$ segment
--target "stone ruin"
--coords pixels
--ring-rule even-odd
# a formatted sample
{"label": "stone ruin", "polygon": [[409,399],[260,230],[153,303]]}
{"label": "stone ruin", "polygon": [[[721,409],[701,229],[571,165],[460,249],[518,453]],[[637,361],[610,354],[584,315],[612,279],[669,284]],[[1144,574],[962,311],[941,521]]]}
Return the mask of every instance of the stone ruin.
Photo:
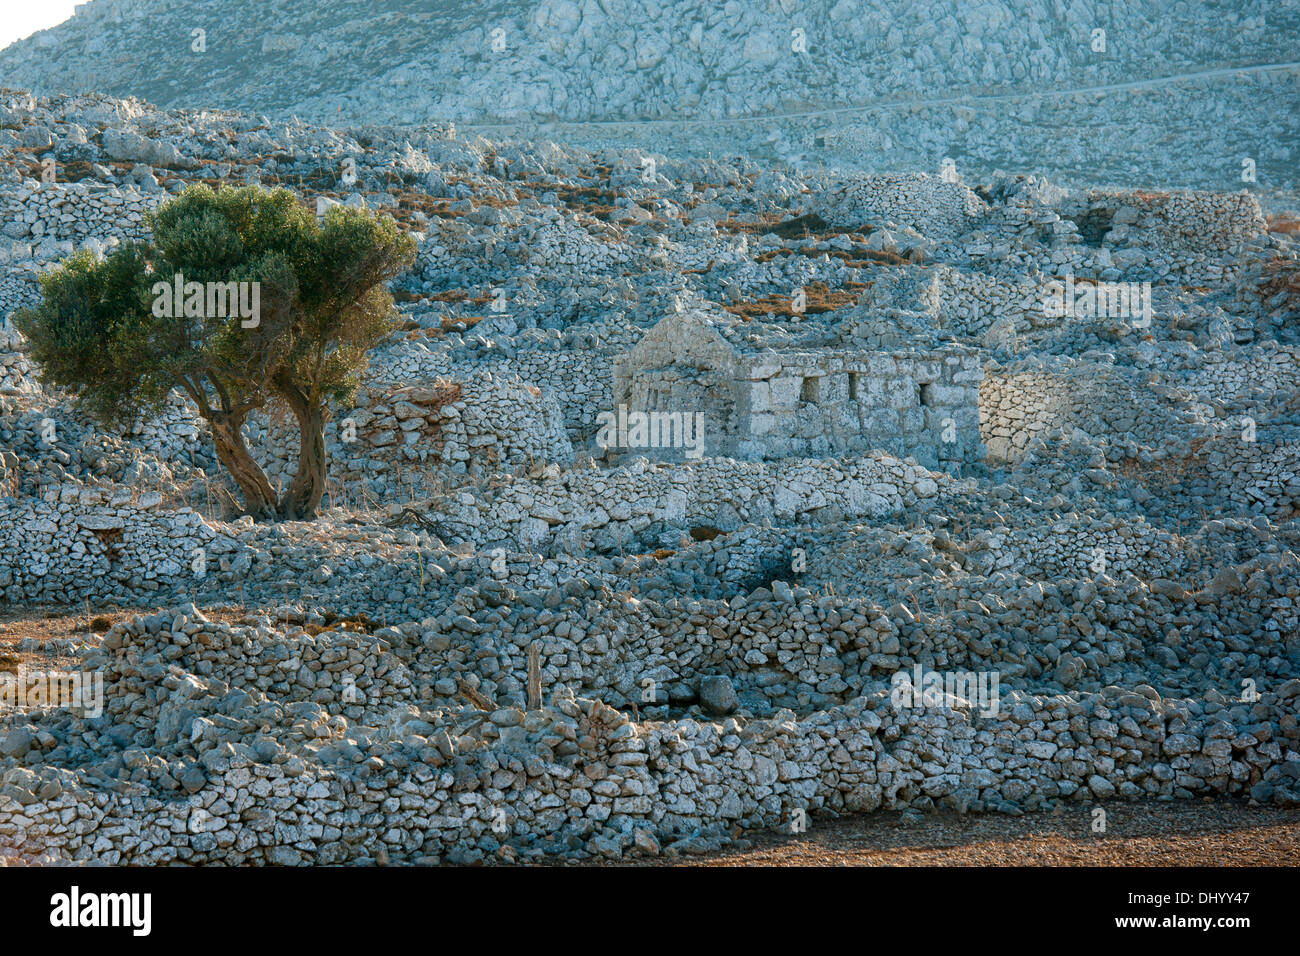
{"label": "stone ruin", "polygon": [[795,457],[837,457],[879,448],[901,458],[910,457],[926,467],[955,472],[984,461],[984,449],[979,437],[979,397],[983,371],[977,354],[963,348],[882,351],[840,348],[783,351],[742,349],[723,338],[704,315],[680,310],[660,320],[629,352],[614,361],[614,401],[630,415],[640,412],[648,416],[649,443],[626,445],[628,452],[666,461],[689,457],[681,441],[660,441],[660,430],[671,438],[686,416],[702,415],[704,455],[756,460]]}

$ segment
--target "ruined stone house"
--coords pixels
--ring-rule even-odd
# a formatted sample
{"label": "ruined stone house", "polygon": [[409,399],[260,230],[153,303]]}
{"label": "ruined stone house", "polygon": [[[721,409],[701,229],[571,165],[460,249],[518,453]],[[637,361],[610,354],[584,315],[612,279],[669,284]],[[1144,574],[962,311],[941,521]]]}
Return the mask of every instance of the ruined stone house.
{"label": "ruined stone house", "polygon": [[[614,364],[614,414],[630,419],[641,412],[645,427],[639,437],[626,428],[610,451],[670,461],[685,458],[693,421],[702,424],[703,454],[755,460],[788,457],[835,457],[878,449],[900,457],[912,457],[925,466],[956,473],[985,459],[979,424],[979,388],[984,373],[976,353],[956,346],[925,351],[831,348],[806,351],[751,350],[727,340],[707,316],[689,310],[669,314]],[[678,427],[685,429],[687,442],[674,441]]]}

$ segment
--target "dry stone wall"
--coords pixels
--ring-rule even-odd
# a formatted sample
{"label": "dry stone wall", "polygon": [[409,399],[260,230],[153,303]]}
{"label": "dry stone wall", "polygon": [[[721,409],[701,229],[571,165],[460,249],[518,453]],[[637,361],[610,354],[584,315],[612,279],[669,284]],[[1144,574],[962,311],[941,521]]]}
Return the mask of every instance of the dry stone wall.
{"label": "dry stone wall", "polygon": [[1188,389],[1204,401],[1229,401],[1257,389],[1271,395],[1300,393],[1300,347],[1271,345],[1267,348],[1235,350],[1231,353],[1209,353],[1199,366],[1182,373],[1170,374],[1167,380],[1170,384]]}
{"label": "dry stone wall", "polygon": [[[447,378],[409,379],[397,386],[376,378],[358,393],[355,408],[337,413],[325,428],[331,475],[341,494],[429,494],[446,485],[499,472],[519,471],[573,462],[574,454],[558,404],[546,393],[510,373],[508,366],[486,367]],[[297,424],[288,416],[269,419],[264,415],[249,425],[248,435],[264,453],[264,467],[272,484],[288,485],[297,466]]]}
{"label": "dry stone wall", "polygon": [[0,319],[0,394],[11,395],[20,395],[34,393],[37,389],[35,366],[27,359],[22,350],[25,343],[23,336],[11,325],[7,318]]}
{"label": "dry stone wall", "polygon": [[849,178],[818,199],[815,208],[824,220],[835,226],[865,231],[881,227],[898,227],[914,229],[922,235],[941,241],[954,239],[971,229],[987,209],[986,204],[968,187],[961,183],[947,181],[924,173],[914,174],[876,174]]}
{"label": "dry stone wall", "polygon": [[981,432],[987,447],[990,465],[1018,462],[1035,437],[1056,429],[1080,429],[1096,437],[1124,437],[1157,444],[1169,435],[1175,420],[1171,408],[1150,391],[1141,388],[1141,372],[1062,358],[1047,361],[1031,360],[1015,365],[987,368],[980,398]]}
{"label": "dry stone wall", "polygon": [[[124,435],[104,430],[34,384],[17,335],[0,336],[0,579],[4,609],[35,620],[56,604],[79,633],[0,639],[5,654],[57,656],[104,679],[103,712],[0,700],[0,855],[92,862],[460,862],[704,852],[735,827],[787,826],[795,812],[948,807],[1009,812],[1110,799],[1231,797],[1300,806],[1300,543],[1297,528],[1295,245],[1284,227],[1263,235],[1250,198],[1105,192],[1083,198],[1035,176],[994,176],[972,191],[953,178],[767,170],[746,158],[682,161],[625,150],[448,138],[448,129],[323,128],[232,113],[179,113],[97,96],[51,99],[0,94],[0,170],[33,169],[48,152],[108,186],[5,182],[13,207],[0,314],[33,301],[33,276],[63,249],[129,237],[146,205],[191,180],[286,183],[303,197],[389,210],[424,237],[416,269],[394,281],[402,330],[378,349],[356,408],[336,410],[329,436],[334,484],[369,486],[308,522],[224,520],[206,493],[223,491],[207,433],[183,401]],[[588,455],[599,412],[614,411],[611,361],[644,340],[681,344],[662,318],[676,300],[711,322],[718,361],[762,415],[783,411],[777,460],[597,465]],[[1044,321],[1046,283],[1072,274],[1081,280],[1153,282],[1154,324]],[[992,466],[959,479],[929,469],[934,423],[918,410],[950,410],[962,453],[987,445]],[[1002,682],[991,701],[976,687],[940,700],[896,702],[892,684],[917,669]],[[294,458],[293,430],[261,418],[249,434],[281,485]],[[798,459],[837,429],[862,457]],[[357,160],[355,189],[327,188],[345,156]],[[549,706],[529,703],[528,668],[534,654]],[[819,307],[796,312],[794,290],[818,282]],[[700,386],[692,353],[667,366]],[[879,137],[861,161],[897,152]],[[278,27],[271,54],[292,48]]]}
{"label": "dry stone wall", "polygon": [[557,548],[580,547],[585,541],[599,553],[626,547],[650,527],[682,528],[697,524],[732,529],[744,523],[810,523],[891,515],[961,485],[955,480],[874,452],[862,458],[845,460],[793,459],[771,463],[709,458],[688,466],[652,465],[644,460],[609,470],[574,471],[538,482],[515,479],[489,497],[465,491],[436,503],[437,518],[456,536],[479,546],[550,552]]}
{"label": "dry stone wall", "polygon": [[16,183],[5,183],[0,198],[3,220],[4,245],[0,245],[0,262],[32,260],[42,263],[60,260],[79,248],[106,249],[121,241],[144,239],[147,235],[146,216],[160,202],[162,194],[147,195],[131,187],[124,188],[98,182],[45,183],[31,180]]}
{"label": "dry stone wall", "polygon": [[117,586],[139,595],[160,591],[169,594],[177,584],[192,585],[203,576],[194,570],[200,554],[211,572],[239,570],[236,542],[216,531],[192,509],[163,510],[158,494],[135,495],[128,490],[111,491],[68,484],[52,489],[47,500],[0,499],[0,549],[6,558],[0,564],[0,583],[5,599],[19,605],[55,602],[74,604],[86,596],[107,594]]}
{"label": "dry stone wall", "polygon": [[1090,210],[1111,210],[1114,214],[1104,241],[1120,249],[1142,248],[1164,253],[1212,255],[1232,251],[1266,231],[1267,227],[1257,198],[1245,190],[1232,194],[1185,191],[1154,193],[1135,190],[1108,191],[1090,189],[1085,197]]}
{"label": "dry stone wall", "polygon": [[453,377],[480,370],[508,380],[513,376],[542,391],[547,401],[556,403],[570,439],[576,447],[586,447],[597,430],[599,413],[613,409],[611,374],[613,358],[621,343],[634,338],[628,328],[598,328],[589,332],[531,329],[508,334],[494,334],[483,322],[483,332],[476,331],[458,346],[453,344],[434,349],[404,349],[388,353],[374,371],[375,381],[395,384],[438,377]]}
{"label": "dry stone wall", "polygon": [[[240,653],[241,645],[196,613],[141,619],[112,631],[91,663],[103,664],[116,727],[125,731],[110,744],[133,778],[116,792],[89,784],[58,768],[68,738],[93,731],[95,723],[68,713],[51,735],[16,727],[3,738],[5,753],[18,756],[0,786],[0,836],[20,851],[80,862],[275,864],[336,863],[381,859],[427,862],[540,859],[582,848],[596,856],[618,858],[629,852],[696,852],[709,844],[700,837],[728,826],[767,827],[788,823],[793,814],[939,806],[998,809],[1058,799],[1086,801],[1116,797],[1263,793],[1291,781],[1298,681],[1292,680],[1248,705],[1224,700],[1184,701],[1116,688],[1093,694],[1037,695],[1011,690],[995,714],[946,696],[918,707],[885,689],[801,719],[786,710],[765,719],[635,721],[598,701],[559,690],[540,711],[395,708],[383,726],[360,732],[339,711],[346,688],[365,684],[401,699],[406,686],[385,659],[344,638],[287,637],[287,674],[308,672],[313,699],[270,700],[243,667],[195,674],[176,663]],[[319,696],[317,677],[346,672],[354,679]],[[367,738],[368,761],[351,759],[359,732]],[[246,742],[236,735],[250,721],[266,729]],[[164,698],[151,693],[159,678],[170,691]]]}
{"label": "dry stone wall", "polygon": [[1300,428],[1293,426],[1256,426],[1252,440],[1247,440],[1235,429],[1207,441],[1201,446],[1195,460],[1196,468],[1187,478],[1187,494],[1214,495],[1239,501],[1254,512],[1285,520],[1300,512]]}

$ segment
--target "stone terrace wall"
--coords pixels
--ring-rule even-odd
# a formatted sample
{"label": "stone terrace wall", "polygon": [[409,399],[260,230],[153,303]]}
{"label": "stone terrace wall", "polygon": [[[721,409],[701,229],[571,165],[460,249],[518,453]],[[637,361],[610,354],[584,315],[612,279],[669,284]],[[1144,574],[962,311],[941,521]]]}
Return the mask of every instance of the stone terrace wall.
{"label": "stone terrace wall", "polygon": [[[585,225],[569,218],[555,218],[522,232],[520,238],[526,244],[526,259],[518,268],[536,275],[572,270],[584,275],[618,275],[633,261],[633,254],[626,245],[612,241],[618,232],[611,225],[592,219]],[[439,219],[431,222],[428,238],[420,244],[414,271],[422,280],[438,283],[457,282],[460,278],[465,255],[489,255],[484,236],[469,223],[460,219]]]}
{"label": "stone terrace wall", "polygon": [[1230,353],[1211,353],[1205,356],[1201,366],[1185,373],[1170,373],[1167,378],[1168,384],[1190,389],[1199,397],[1210,400],[1229,400],[1258,387],[1270,392],[1300,393],[1300,346],[1281,346],[1269,345],[1268,347],[1235,349]]}
{"label": "stone terrace wall", "polygon": [[1204,474],[1195,474],[1188,479],[1190,493],[1236,500],[1255,512],[1268,515],[1275,520],[1286,520],[1300,510],[1300,427],[1290,426],[1256,427],[1256,441],[1244,441],[1239,430],[1212,438],[1201,447],[1196,459],[1204,469]]}
{"label": "stone terrace wall", "polygon": [[[170,761],[124,756],[150,782],[167,778],[171,786],[135,784],[120,793],[82,788],[50,771],[15,767],[6,773],[0,796],[0,837],[27,854],[50,850],[71,860],[122,863],[320,864],[388,856],[425,862],[474,862],[488,854],[541,856],[573,839],[589,854],[612,857],[672,840],[688,847],[690,834],[729,826],[772,827],[788,822],[793,810],[855,812],[916,806],[993,807],[1061,797],[1082,802],[1114,797],[1263,793],[1265,773],[1276,777],[1296,739],[1294,714],[1300,682],[1292,681],[1277,693],[1265,692],[1253,706],[1148,699],[1140,694],[1040,696],[1011,692],[994,718],[959,705],[896,710],[883,692],[804,719],[635,722],[602,703],[558,692],[552,706],[528,714],[507,707],[455,739],[414,714],[373,748],[391,761],[382,772],[361,773],[351,761],[336,767],[301,759],[282,744],[334,738],[341,728],[318,705],[289,705],[278,740],[264,734],[256,747],[221,742],[231,716],[174,721],[183,756]],[[246,695],[225,706],[238,718],[271,711]],[[212,705],[221,686],[192,678],[194,696]],[[145,735],[159,730],[146,713],[140,715]]]}
{"label": "stone terrace wall", "polygon": [[167,194],[146,195],[137,191],[93,182],[51,183],[26,180],[19,184],[9,184],[0,195],[0,211],[4,224],[0,230],[7,241],[0,249],[0,259],[49,261],[66,256],[90,239],[102,244],[146,237],[147,231],[144,222],[146,214],[165,198]]}
{"label": "stone terrace wall", "polygon": [[[575,447],[587,446],[599,428],[597,417],[600,412],[613,410],[612,373],[614,356],[643,333],[641,329],[603,327],[591,332],[580,327],[566,331],[531,329],[512,336],[494,334],[489,326],[483,329],[491,345],[465,355],[463,349],[425,349],[419,345],[393,350],[376,359],[372,377],[373,382],[394,385],[441,377],[460,377],[471,371],[488,371],[508,378],[513,375],[540,389],[548,401],[554,401],[562,411],[564,424]],[[478,332],[471,330],[467,335],[471,344]]]}
{"label": "stone terrace wall", "polygon": [[133,592],[169,591],[178,584],[192,584],[197,579],[192,564],[202,548],[208,573],[240,570],[238,543],[214,530],[190,509],[158,511],[159,496],[146,494],[136,501],[128,490],[111,495],[103,490],[67,484],[44,500],[0,498],[0,592],[7,601],[19,604],[46,602],[74,604],[84,596],[105,594],[119,585]]}
{"label": "stone terrace wall", "polygon": [[598,417],[600,413],[614,410],[612,383],[613,355],[603,348],[547,352],[535,351],[520,351],[510,362],[522,379],[535,385],[559,404],[571,439],[576,447],[587,447],[599,429]]}
{"label": "stone terrace wall", "polygon": [[[500,357],[484,365],[507,374],[514,373],[525,382],[536,386],[561,409],[565,426],[575,447],[588,445],[599,429],[598,414],[614,408],[612,385],[613,354],[605,348],[574,348],[566,346],[555,350],[529,349],[512,350],[511,358]],[[452,362],[447,361],[449,375]]]}
{"label": "stone terrace wall", "polygon": [[557,547],[579,546],[587,540],[599,551],[610,551],[631,544],[637,535],[656,523],[680,529],[703,524],[731,530],[745,523],[815,524],[846,518],[870,518],[896,513],[918,502],[966,486],[950,478],[875,452],[862,458],[841,460],[793,459],[770,463],[707,458],[691,465],[650,465],[643,460],[611,470],[580,471],[537,482],[517,479],[487,498],[464,492],[436,504],[438,521],[452,534],[481,546],[548,552]]}
{"label": "stone terrace wall", "polygon": [[[432,700],[453,700],[459,680],[471,680],[495,700],[522,706],[528,647],[539,645],[543,679],[622,706],[695,702],[702,677],[725,673],[734,683],[744,706],[760,716],[780,706],[806,711],[839,705],[914,665],[965,670],[996,669],[1006,685],[1049,683],[1092,691],[1136,669],[1159,684],[1164,678],[1229,692],[1240,684],[1233,676],[1249,673],[1263,683],[1289,673],[1283,661],[1295,654],[1293,564],[1268,563],[1269,580],[1245,595],[1225,577],[1208,596],[1215,606],[1202,613],[1185,566],[1176,560],[1160,566],[1160,546],[1169,554],[1168,538],[1152,532],[1130,536],[1101,524],[1051,540],[1049,526],[1024,533],[1001,530],[1002,554],[1037,544],[1043,553],[1034,569],[1041,578],[1008,603],[988,599],[984,577],[955,585],[953,607],[914,611],[882,607],[870,600],[819,595],[780,581],[725,598],[665,600],[613,591],[620,582],[603,585],[576,578],[543,592],[516,592],[496,582],[465,590],[437,617],[383,631],[420,686],[433,688]],[[1200,636],[1192,616],[1211,624],[1205,635],[1231,631],[1234,615],[1253,614],[1259,634],[1249,642]],[[1190,631],[1175,653],[1165,641],[1175,618]],[[1195,657],[1199,671],[1191,681],[1176,676],[1180,662]],[[1104,573],[1087,567],[1097,546],[1110,556]],[[1150,588],[1128,575],[1129,569],[1153,574]],[[652,697],[645,696],[647,678],[657,684]]]}
{"label": "stone terrace wall", "polygon": [[[338,414],[325,426],[331,478],[343,485],[359,482],[395,493],[413,487],[419,494],[430,494],[454,475],[467,476],[573,462],[574,455],[559,407],[550,396],[510,373],[508,366],[486,368],[400,387],[374,382],[358,392],[356,408]],[[297,467],[298,432],[292,417],[260,418],[250,426],[250,438],[262,449],[264,466],[271,483],[289,484]],[[263,430],[270,432],[263,443]]]}
{"label": "stone terrace wall", "polygon": [[[733,529],[745,523],[816,524],[839,517],[869,518],[887,515],[968,485],[876,453],[858,461],[796,460],[777,465],[725,461],[653,468],[642,462],[609,471],[571,472],[539,480],[519,478],[478,498],[466,490],[437,504],[432,514],[444,539],[463,539],[483,548],[502,548],[514,554],[536,550],[555,554],[586,542],[607,553],[635,543],[638,535],[648,530],[677,540],[689,529],[702,524]],[[314,575],[318,584],[330,580],[330,568],[348,566],[358,594],[372,586],[371,577],[391,577],[390,602],[401,604],[414,594],[417,563],[412,555],[399,568],[362,553],[360,569],[347,564],[348,555],[311,551],[293,571],[264,549],[252,524],[210,525],[190,509],[163,511],[156,493],[134,494],[68,483],[51,490],[48,500],[0,498],[0,596],[12,603],[55,602],[73,604],[87,598],[185,594],[220,581],[267,588],[276,573]],[[15,463],[0,459],[0,481]],[[418,571],[422,580],[438,572],[431,566]],[[401,574],[411,578],[411,594],[405,592]],[[203,574],[193,566],[202,548]]]}
{"label": "stone terrace wall", "polygon": [[1138,372],[1110,366],[1059,359],[1049,364],[1031,361],[1014,366],[986,368],[980,396],[980,430],[988,451],[989,465],[1019,462],[1035,435],[1058,428],[1078,427],[1097,437],[1124,437],[1154,445],[1166,440],[1173,421],[1169,408],[1154,401],[1152,393],[1135,382]]}
{"label": "stone terrace wall", "polygon": [[7,318],[0,318],[0,394],[17,394],[34,393],[39,390],[36,374],[36,367],[21,350],[25,342],[23,337],[9,322]]}
{"label": "stone terrace wall", "polygon": [[[1056,278],[1050,274],[1030,278],[935,264],[926,280],[906,273],[880,278],[864,296],[857,310],[849,313],[856,321],[852,333],[868,341],[881,340],[906,341],[910,336],[887,317],[889,309],[901,309],[909,313],[920,313],[942,334],[971,346],[1016,348],[1016,336],[1059,328],[1066,322],[1076,325],[1095,323],[1099,320],[1081,317],[1062,318],[1050,316],[1046,307],[1049,295],[1048,284]],[[1098,274],[1097,268],[1085,268],[1081,260],[1074,268],[1080,276]]]}
{"label": "stone terrace wall", "polygon": [[1048,324],[1044,308],[1044,283],[1019,278],[1013,279],[974,271],[940,267],[937,271],[939,280],[938,315],[940,326],[955,335],[981,341],[995,320],[1007,318],[1014,324],[1015,331],[1022,333]]}
{"label": "stone terrace wall", "polygon": [[[150,700],[156,683],[141,676],[131,651],[145,657],[164,640],[165,656],[171,665],[242,690],[270,694],[283,703],[314,701],[351,720],[378,719],[391,708],[416,697],[407,667],[392,654],[387,640],[340,628],[315,634],[299,629],[288,642],[264,617],[256,627],[205,626],[197,614],[191,618],[182,614],[166,619],[166,615],[138,618],[132,628],[111,630],[90,662],[104,665],[105,681],[115,691],[105,703],[105,712],[116,718],[154,728],[154,743],[163,749],[176,743],[177,733],[192,734],[189,722],[202,714],[202,707],[193,707],[191,687],[180,687],[162,701]],[[153,723],[140,722],[142,704]]]}
{"label": "stone terrace wall", "polygon": [[1169,532],[1153,527],[1140,518],[1122,520],[1109,515],[1105,518],[1085,518],[1076,523],[1061,521],[1034,526],[998,529],[989,544],[993,570],[1016,570],[1032,580],[1052,580],[1064,578],[1091,579],[1103,573],[1118,579],[1130,573],[1144,580],[1180,578],[1186,567],[1185,555],[1181,553],[1181,543]]}

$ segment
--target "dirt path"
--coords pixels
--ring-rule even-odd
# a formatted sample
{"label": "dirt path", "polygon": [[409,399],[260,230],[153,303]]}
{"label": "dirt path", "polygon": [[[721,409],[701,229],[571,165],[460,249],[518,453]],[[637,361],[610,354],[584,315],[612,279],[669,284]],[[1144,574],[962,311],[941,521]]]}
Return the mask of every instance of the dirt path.
{"label": "dirt path", "polygon": [[1077,805],[1060,812],[1032,813],[1017,817],[995,814],[960,816],[950,811],[929,814],[913,823],[894,811],[832,819],[811,817],[808,831],[798,835],[776,831],[751,832],[744,837],[752,846],[731,848],[701,856],[657,860],[657,864],[696,866],[1224,866],[1300,866],[1300,809],[1253,807],[1234,801],[1106,803],[1106,833],[1092,833],[1092,805]]}
{"label": "dirt path", "polygon": [[927,98],[887,97],[868,103],[844,106],[782,111],[731,117],[686,117],[606,120],[493,123],[457,123],[462,131],[490,135],[513,129],[541,127],[554,131],[606,127],[719,126],[845,115],[883,110],[925,108],[949,105],[972,106],[992,103],[1061,98],[1145,89],[1152,89],[1189,82],[1209,82],[1236,78],[1245,75],[1275,72],[1289,72],[1300,69],[1300,62],[1287,62],[1213,68],[1205,70],[1113,83],[1055,89],[954,95]]}

